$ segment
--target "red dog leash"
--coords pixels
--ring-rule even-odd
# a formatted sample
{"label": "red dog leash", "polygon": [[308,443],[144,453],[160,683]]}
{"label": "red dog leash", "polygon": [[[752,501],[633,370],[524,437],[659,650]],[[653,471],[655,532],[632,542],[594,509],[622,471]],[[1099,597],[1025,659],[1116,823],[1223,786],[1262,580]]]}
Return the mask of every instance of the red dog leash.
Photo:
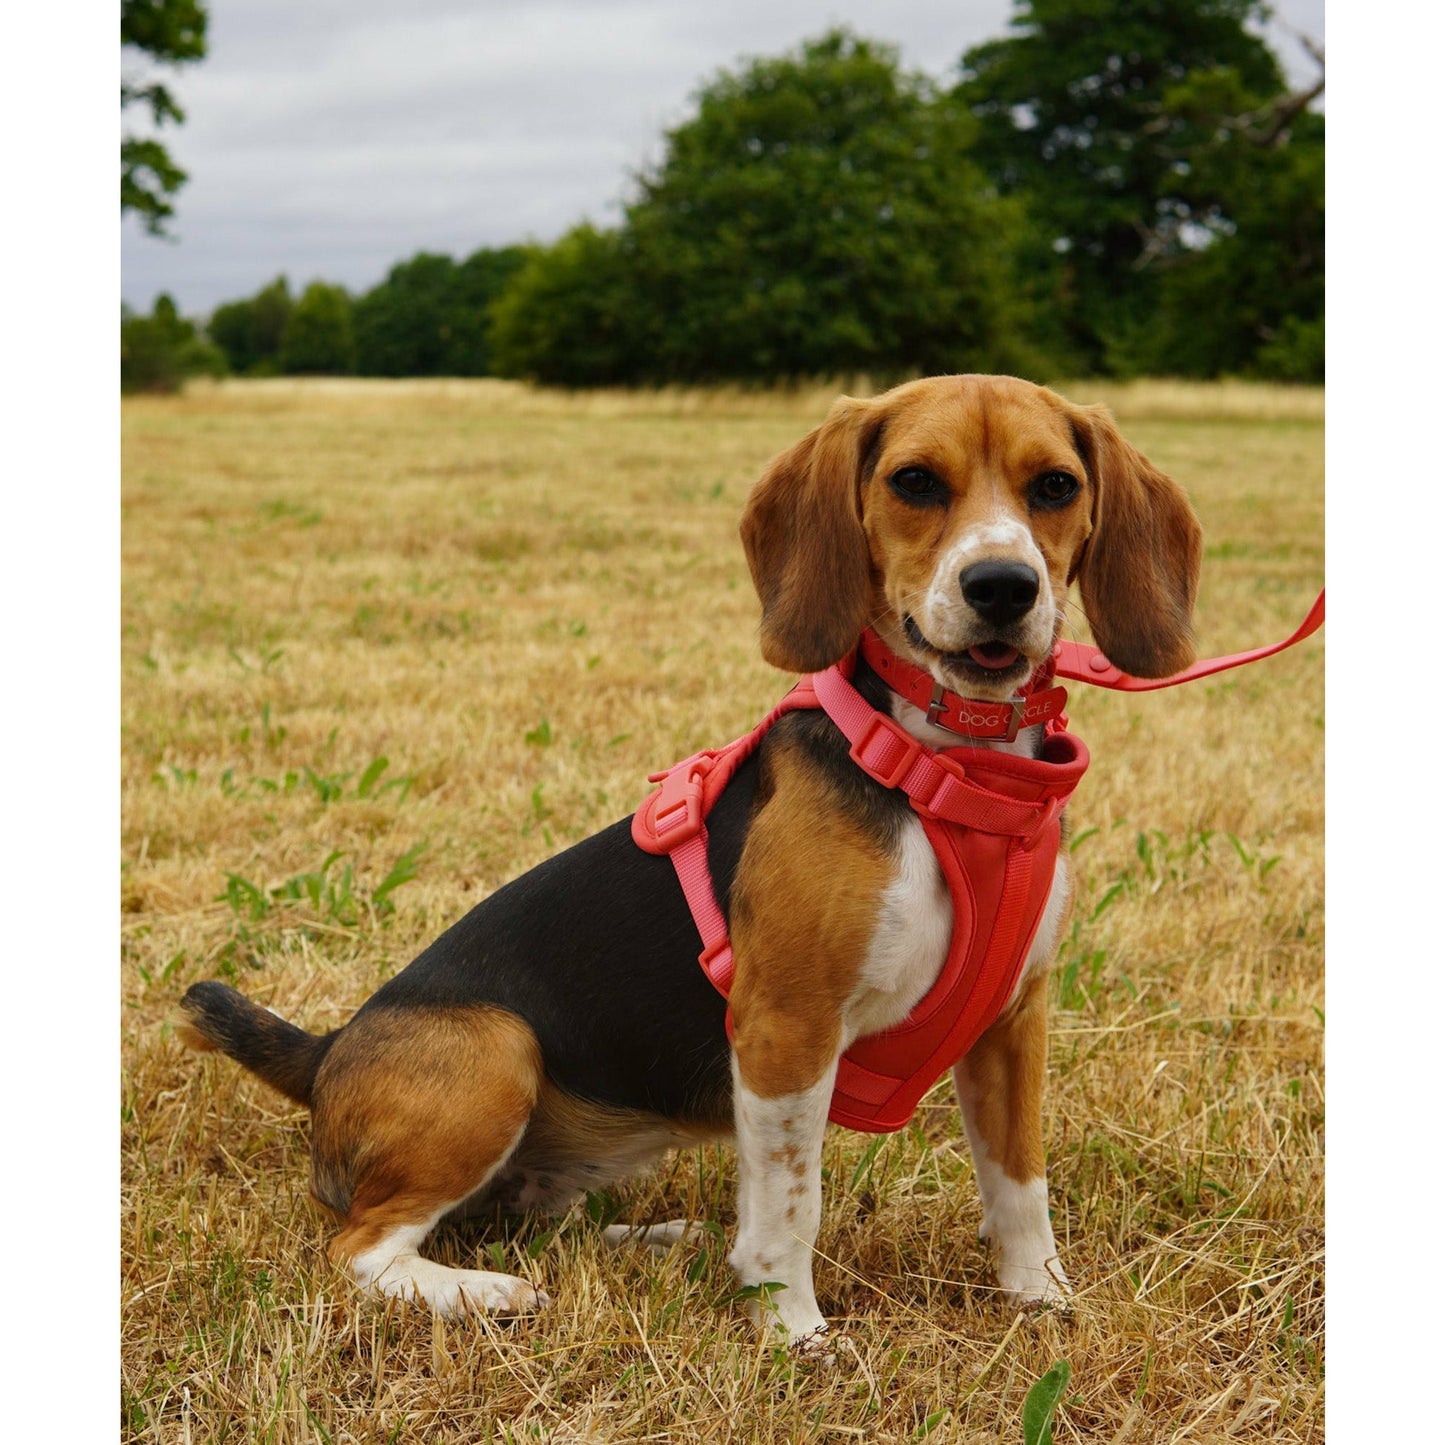
{"label": "red dog leash", "polygon": [[1243,665],[1283,651],[1313,634],[1325,621],[1325,592],[1323,588],[1301,625],[1286,639],[1277,643],[1217,658],[1202,660],[1171,676],[1155,679],[1141,678],[1122,672],[1096,646],[1063,640],[1056,645],[1053,656],[1056,676],[1116,690],[1132,692],[1154,690],[1173,686]]}

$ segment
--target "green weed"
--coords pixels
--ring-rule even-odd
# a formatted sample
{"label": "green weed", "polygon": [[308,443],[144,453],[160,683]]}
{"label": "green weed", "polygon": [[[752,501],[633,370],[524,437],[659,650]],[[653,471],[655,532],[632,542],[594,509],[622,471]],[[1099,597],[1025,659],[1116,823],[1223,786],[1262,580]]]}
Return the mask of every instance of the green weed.
{"label": "green weed", "polygon": [[337,872],[331,871],[344,856],[341,850],[332,850],[317,869],[299,872],[273,886],[263,887],[234,872],[226,873],[226,888],[217,900],[228,904],[239,921],[260,923],[297,910],[298,904],[308,909],[316,921],[349,930],[359,927],[366,918],[383,923],[396,913],[391,894],[418,875],[418,860],[429,845],[423,841],[399,856],[381,882],[369,893],[359,888],[351,863],[347,863]]}
{"label": "green weed", "polygon": [[1023,1430],[1025,1445],[1053,1445],[1053,1420],[1070,1378],[1071,1369],[1067,1359],[1060,1359],[1031,1387],[1026,1397],[1023,1410]]}

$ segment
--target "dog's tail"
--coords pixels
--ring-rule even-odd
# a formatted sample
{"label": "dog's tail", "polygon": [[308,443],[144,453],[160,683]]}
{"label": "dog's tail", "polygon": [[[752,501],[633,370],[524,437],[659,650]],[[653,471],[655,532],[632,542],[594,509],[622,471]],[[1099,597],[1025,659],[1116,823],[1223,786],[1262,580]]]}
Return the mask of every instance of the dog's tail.
{"label": "dog's tail", "polygon": [[193,984],[181,1000],[177,1034],[188,1047],[203,1052],[220,1050],[291,1099],[310,1108],[314,1081],[320,1065],[337,1034],[312,1035],[216,980]]}

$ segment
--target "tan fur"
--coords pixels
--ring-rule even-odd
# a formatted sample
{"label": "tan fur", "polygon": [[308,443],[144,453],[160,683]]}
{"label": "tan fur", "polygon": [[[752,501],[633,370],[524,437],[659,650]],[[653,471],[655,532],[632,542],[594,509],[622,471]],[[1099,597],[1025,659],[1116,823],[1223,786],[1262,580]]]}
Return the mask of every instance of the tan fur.
{"label": "tan fur", "polygon": [[1124,671],[1147,677],[1167,676],[1188,666],[1194,657],[1192,617],[1202,557],[1202,530],[1184,492],[1122,438],[1105,407],[1069,407],[1078,427],[1094,487],[1094,528],[1078,573],[1081,595],[1096,641],[1109,658]]}
{"label": "tan fur", "polygon": [[[763,607],[761,642],[765,658],[788,671],[815,671],[834,663],[850,649],[863,625],[871,623],[896,651],[909,655],[900,622],[929,582],[940,553],[984,514],[1010,518],[1025,525],[1045,558],[1053,594],[1061,599],[1076,576],[1097,642],[1122,669],[1148,676],[1166,675],[1193,660],[1191,616],[1201,557],[1201,530],[1183,491],[1124,440],[1103,407],[1078,407],[1045,388],[1005,376],[950,376],[908,383],[869,401],[841,398],[824,424],[771,463],[748,500],[740,532]],[[952,498],[947,509],[915,508],[891,493],[885,479],[907,465],[925,465],[947,483]],[[1086,489],[1079,503],[1061,512],[1031,511],[1025,490],[1033,479],[1054,468],[1075,474]]]}
{"label": "tan fur", "polygon": [[891,864],[878,839],[861,828],[796,746],[772,751],[734,886],[731,933],[737,968],[731,999],[734,1027],[733,1044],[743,1081],[752,1093],[767,1099],[794,1093],[817,1081],[838,1056],[844,1006],[853,993],[877,923],[879,900],[891,874]]}
{"label": "tan fur", "polygon": [[395,1228],[427,1219],[476,1192],[507,1158],[537,1102],[542,1080],[540,1051],[532,1031],[517,1017],[492,1007],[436,1009],[384,1009],[361,1014],[344,1031],[320,1068],[315,1095],[311,1185],[318,1199],[346,1217],[344,1227],[329,1249],[338,1262],[364,1252]]}
{"label": "tan fur", "polygon": [[1026,981],[1013,1008],[999,1019],[983,1034],[961,1064],[974,1091],[977,1127],[988,1148],[988,1155],[1014,1181],[1022,1184],[1045,1175],[1041,1122],[1042,1096],[1047,1054],[1047,973],[1041,973]]}
{"label": "tan fur", "polygon": [[512,1161],[516,1166],[533,1170],[564,1169],[578,1161],[606,1161],[625,1155],[639,1138],[656,1137],[660,1148],[687,1148],[728,1135],[732,1127],[731,1111],[721,1110],[714,1120],[705,1122],[671,1120],[648,1112],[613,1108],[567,1094],[544,1079],[526,1134]]}
{"label": "tan fur", "polygon": [[874,403],[845,397],[836,402],[824,424],[771,462],[750,494],[741,525],[742,539],[756,589],[762,602],[761,646],[764,657],[780,669],[801,673],[825,669],[852,647],[869,618],[871,591],[868,555],[860,523],[858,491],[867,453],[887,412]]}
{"label": "tan fur", "polygon": [[171,1021],[176,1040],[190,1051],[200,1053],[220,1052],[215,1045],[208,1039],[181,1013]]}

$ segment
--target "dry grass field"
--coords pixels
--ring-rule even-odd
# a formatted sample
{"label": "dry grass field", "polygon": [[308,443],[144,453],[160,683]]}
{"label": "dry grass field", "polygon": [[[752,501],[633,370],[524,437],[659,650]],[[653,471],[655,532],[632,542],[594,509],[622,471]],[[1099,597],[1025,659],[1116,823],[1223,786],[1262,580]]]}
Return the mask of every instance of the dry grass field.
{"label": "dry grass field", "polygon": [[[705,1217],[732,1228],[733,1164],[727,1149],[697,1150],[571,1219],[442,1234],[439,1255],[456,1264],[487,1260],[545,1283],[555,1307],[529,1320],[439,1323],[418,1307],[360,1299],[323,1255],[332,1224],[306,1192],[307,1116],[225,1060],[183,1053],[167,1020],[189,982],[219,976],[315,1031],[336,1026],[446,925],[507,879],[637,806],[649,770],[748,729],[788,685],[756,654],[756,604],[735,530],[743,497],[766,460],[822,417],[829,393],[544,394],[506,383],[271,383],[202,386],[179,398],[128,400],[123,413],[122,1439],[142,1441],[1021,1441],[1027,1390],[1058,1359],[1072,1371],[1054,1426],[1059,1443],[1323,1439],[1323,640],[1188,689],[1133,697],[1072,688],[1071,716],[1095,760],[1071,808],[1081,902],[1056,975],[1045,1132],[1056,1233],[1078,1296],[1071,1315],[1011,1316],[993,1298],[970,1163],[950,1085],[936,1087],[907,1131],[881,1140],[830,1130],[817,1278],[823,1312],[847,1327],[836,1367],[799,1365],[758,1338],[734,1302],[723,1233],[662,1260],[601,1247],[598,1218]],[[1189,490],[1207,531],[1198,638],[1209,654],[1281,638],[1302,616],[1323,579],[1323,399],[1319,392],[1154,385],[1062,389],[1114,405],[1124,433]]]}

